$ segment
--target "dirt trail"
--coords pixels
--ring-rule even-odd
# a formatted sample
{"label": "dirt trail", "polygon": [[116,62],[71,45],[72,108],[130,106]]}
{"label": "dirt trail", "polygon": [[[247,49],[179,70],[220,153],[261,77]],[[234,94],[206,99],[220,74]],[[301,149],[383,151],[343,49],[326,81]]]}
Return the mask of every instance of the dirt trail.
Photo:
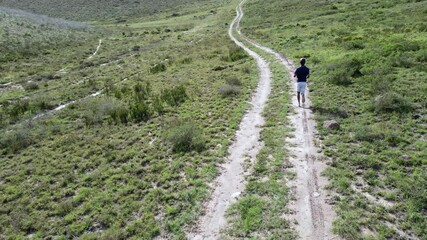
{"label": "dirt trail", "polygon": [[87,59],[92,59],[98,52],[102,44],[102,39],[99,39],[99,43],[96,49],[96,51]]}
{"label": "dirt trail", "polygon": [[237,15],[230,25],[228,33],[230,37],[237,45],[241,47],[251,56],[255,59],[260,73],[259,78],[259,84],[252,98],[251,103],[252,107],[244,116],[237,132],[234,143],[229,147],[229,155],[226,161],[222,166],[222,173],[216,181],[216,187],[212,195],[210,200],[206,205],[206,211],[204,216],[200,219],[198,228],[188,235],[188,239],[218,239],[220,230],[226,225],[225,214],[226,210],[236,199],[244,189],[244,171],[243,164],[245,159],[249,158],[253,161],[261,147],[260,136],[261,126],[265,123],[261,114],[265,106],[271,90],[271,73],[267,62],[256,53],[248,48],[234,37],[233,30],[241,19],[240,12],[236,10]]}
{"label": "dirt trail", "polygon": [[[312,112],[309,107],[311,104],[309,94],[307,90],[305,107],[299,108],[295,95],[294,84],[290,82],[291,86],[292,103],[295,114],[291,115],[290,119],[295,128],[294,137],[288,140],[293,146],[291,150],[292,156],[290,160],[297,175],[295,180],[291,183],[296,199],[291,208],[296,213],[289,218],[297,221],[296,229],[302,239],[340,239],[331,233],[332,223],[335,217],[335,213],[328,201],[327,191],[324,189],[328,182],[326,178],[321,176],[321,172],[326,168],[326,164],[320,160],[321,155],[315,145],[314,140],[316,132],[316,124],[312,116]],[[252,45],[274,56],[289,72],[290,79],[293,79],[293,70],[295,67],[291,61],[280,54],[269,48],[263,46],[248,38],[241,33],[240,26],[238,21],[236,29],[241,36]],[[246,0],[243,0],[238,8],[238,15],[240,20],[244,16],[242,6]]]}

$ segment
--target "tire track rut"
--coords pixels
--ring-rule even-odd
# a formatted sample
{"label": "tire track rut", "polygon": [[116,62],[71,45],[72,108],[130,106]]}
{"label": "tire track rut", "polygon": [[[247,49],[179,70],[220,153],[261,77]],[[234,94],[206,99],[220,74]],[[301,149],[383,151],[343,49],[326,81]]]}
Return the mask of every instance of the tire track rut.
{"label": "tire track rut", "polygon": [[271,73],[268,63],[259,55],[250,49],[234,37],[233,32],[243,16],[237,7],[236,11],[237,15],[230,25],[228,33],[230,38],[237,45],[244,49],[250,56],[254,58],[257,64],[259,72],[259,83],[251,101],[251,108],[244,116],[239,126],[239,130],[236,133],[235,140],[229,149],[229,155],[225,163],[221,166],[222,172],[216,181],[215,188],[210,200],[205,205],[206,213],[202,216],[196,229],[189,233],[187,237],[190,239],[215,239],[219,238],[220,230],[226,225],[225,214],[226,209],[232,204],[244,189],[245,184],[243,163],[245,159],[249,158],[253,163],[261,146],[260,137],[261,128],[264,123],[264,119],[261,115],[266,103],[271,90]]}
{"label": "tire track rut", "polygon": [[[295,129],[294,133],[294,137],[288,140],[294,146],[290,149],[293,156],[289,159],[293,165],[293,169],[296,173],[296,179],[290,184],[294,191],[296,200],[290,208],[294,210],[295,215],[288,217],[297,222],[295,228],[302,239],[311,239],[315,240],[326,239],[340,239],[331,233],[332,223],[335,218],[335,214],[331,205],[327,203],[328,197],[325,188],[328,183],[327,179],[320,174],[327,167],[324,162],[319,161],[320,157],[318,151],[313,142],[314,137],[316,133],[316,124],[312,116],[312,112],[309,107],[311,104],[309,97],[309,93],[307,91],[305,107],[299,108],[295,96],[295,88],[292,81],[291,86],[292,105],[295,114],[291,115],[290,119]],[[250,39],[242,34],[239,25],[238,33],[247,41],[255,47],[275,57],[288,71],[290,79],[293,79],[293,70],[295,67],[290,59],[288,59],[281,54]],[[247,0],[243,0],[238,8],[241,16],[243,16],[242,6]]]}

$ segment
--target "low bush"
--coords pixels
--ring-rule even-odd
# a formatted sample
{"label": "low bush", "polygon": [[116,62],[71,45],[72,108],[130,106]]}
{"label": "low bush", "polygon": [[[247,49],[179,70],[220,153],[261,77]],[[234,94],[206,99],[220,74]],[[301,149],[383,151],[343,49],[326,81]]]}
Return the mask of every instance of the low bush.
{"label": "low bush", "polygon": [[227,84],[231,85],[240,86],[242,85],[241,80],[234,76],[232,77],[225,78],[227,79],[225,80]]}
{"label": "low bush", "polygon": [[423,63],[427,62],[427,49],[424,49],[420,51],[416,54],[416,60],[420,62],[425,62]]}
{"label": "low bush", "polygon": [[226,84],[224,85],[219,87],[218,91],[222,97],[227,97],[234,96],[240,94],[241,90],[239,86]]}
{"label": "low bush", "polygon": [[385,75],[380,76],[376,75],[371,78],[370,79],[370,90],[371,94],[375,95],[379,95],[390,91],[391,90],[395,79],[390,75]]}
{"label": "low bush", "polygon": [[21,115],[22,115],[30,109],[30,104],[29,100],[25,99],[26,100],[19,100],[9,106],[8,106],[7,110],[8,114],[12,120],[13,121],[14,121],[18,120]]}
{"label": "low bush", "polygon": [[363,65],[361,61],[355,58],[346,58],[346,59],[338,61],[335,63],[329,65],[327,69],[328,69],[328,77],[329,75],[328,81],[333,84],[338,85],[343,85],[343,86],[352,84],[353,80],[353,78],[356,78],[364,75],[362,74],[361,70]]}
{"label": "low bush", "polygon": [[165,102],[171,106],[178,106],[182,104],[188,97],[187,92],[186,94],[186,89],[183,85],[179,85],[168,89],[163,89],[161,92],[160,98]]}
{"label": "low bush", "polygon": [[157,73],[166,71],[167,69],[166,65],[162,63],[158,64],[157,64],[150,68],[149,71],[149,72],[153,74],[157,74]]}
{"label": "low bush", "polygon": [[133,88],[134,96],[137,101],[141,102],[149,99],[151,94],[151,87],[148,81],[144,83],[137,83]]}
{"label": "low bush", "polygon": [[193,60],[193,59],[189,57],[187,57],[179,61],[179,63],[184,64],[189,64],[194,61]]}
{"label": "low bush", "polygon": [[109,114],[113,122],[117,124],[119,123],[123,123],[125,124],[129,122],[129,112],[127,108],[123,106],[121,106],[111,110],[111,111]]}
{"label": "low bush", "polygon": [[134,121],[138,122],[147,121],[150,117],[152,114],[149,105],[148,105],[144,102],[139,102],[141,103],[137,103],[132,106],[130,112],[131,110],[131,116]]}
{"label": "low bush", "polygon": [[34,143],[35,140],[29,128],[24,127],[20,127],[20,128],[13,130],[7,132],[0,137],[0,145],[2,149],[6,149],[10,152],[14,153],[24,148],[25,148]]}
{"label": "low bush", "polygon": [[34,108],[40,110],[51,110],[55,108],[55,104],[54,106],[46,97],[38,97],[33,100],[35,101],[31,103],[33,109]]}
{"label": "low bush", "polygon": [[227,60],[233,62],[243,59],[248,57],[248,56],[245,51],[241,48],[236,46],[231,46],[233,47],[229,47],[229,52],[227,58],[223,60]]}
{"label": "low bush", "polygon": [[337,85],[346,86],[352,84],[353,82],[351,77],[347,71],[343,69],[344,70],[337,70],[330,73],[329,72],[328,82],[332,84]]}
{"label": "low bush", "polygon": [[127,118],[128,112],[127,107],[121,102],[113,98],[109,97],[102,97],[90,99],[82,103],[80,107],[83,111],[80,116],[84,121],[86,126],[92,126],[98,124],[100,124],[109,117],[113,122],[118,123],[128,123],[128,116]]}
{"label": "low bush", "polygon": [[160,114],[164,113],[165,109],[164,108],[163,103],[160,97],[161,96],[155,96],[153,99],[153,104],[152,102],[153,110],[159,114]]}
{"label": "low bush", "polygon": [[360,141],[364,141],[373,142],[375,141],[384,139],[385,135],[384,131],[383,131],[376,125],[372,126],[361,126],[356,129],[354,133],[354,136],[356,140]]}
{"label": "low bush", "polygon": [[172,123],[166,135],[167,140],[171,143],[175,152],[187,152],[195,150],[196,151],[202,151],[205,147],[205,140],[203,136],[203,133],[200,127],[195,123],[191,121],[187,120],[179,120]]}
{"label": "low bush", "polygon": [[29,82],[31,83],[28,83],[24,85],[23,84],[23,88],[27,91],[31,91],[38,90],[39,88],[38,84],[34,82]]}
{"label": "low bush", "polygon": [[407,112],[411,110],[412,106],[408,100],[396,92],[390,91],[376,97],[374,101],[374,107],[377,112]]}
{"label": "low bush", "polygon": [[345,49],[350,50],[355,50],[364,49],[365,47],[365,45],[363,41],[361,40],[351,40],[353,41],[349,41],[342,43],[342,45]]}
{"label": "low bush", "polygon": [[391,56],[389,61],[391,66],[396,67],[409,68],[413,66],[414,65],[414,61],[411,55],[407,53],[402,53],[404,54],[399,54],[392,57]]}

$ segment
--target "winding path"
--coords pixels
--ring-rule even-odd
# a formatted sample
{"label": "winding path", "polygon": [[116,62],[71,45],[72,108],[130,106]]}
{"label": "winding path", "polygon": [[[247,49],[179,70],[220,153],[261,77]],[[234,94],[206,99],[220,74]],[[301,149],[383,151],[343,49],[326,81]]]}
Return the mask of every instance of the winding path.
{"label": "winding path", "polygon": [[98,52],[102,44],[102,39],[99,39],[99,42],[97,47],[95,51],[88,59],[92,59]]}
{"label": "winding path", "polygon": [[248,158],[252,161],[254,161],[258,152],[261,147],[260,137],[261,127],[264,123],[264,119],[261,115],[266,103],[271,90],[271,73],[267,62],[259,55],[247,47],[233,36],[233,30],[239,23],[243,15],[236,9],[237,15],[230,25],[228,33],[230,38],[239,46],[243,48],[249,55],[255,59],[260,73],[259,78],[259,83],[255,93],[252,98],[251,103],[252,108],[245,114],[239,126],[239,130],[237,131],[234,143],[229,147],[229,155],[226,161],[222,166],[222,172],[216,182],[216,187],[212,195],[211,199],[206,206],[206,214],[200,219],[198,229],[188,235],[189,239],[216,239],[219,237],[220,229],[224,227],[226,223],[224,215],[226,210],[236,199],[244,189],[245,182],[244,179],[244,170],[243,166],[244,160]]}
{"label": "winding path", "polygon": [[[303,239],[311,239],[316,240],[325,239],[340,239],[331,233],[332,223],[335,217],[335,213],[331,205],[327,203],[328,199],[327,192],[325,189],[328,183],[327,179],[320,174],[327,167],[324,162],[320,161],[321,156],[314,142],[316,131],[316,124],[313,118],[311,109],[307,106],[311,105],[309,91],[306,92],[306,105],[299,109],[296,97],[292,97],[292,104],[295,114],[289,116],[294,127],[294,137],[288,140],[293,146],[291,150],[292,154],[290,161],[293,165],[293,169],[296,173],[296,179],[290,184],[293,189],[296,199],[291,207],[294,211],[295,215],[290,217],[298,223],[295,227],[299,235]],[[257,48],[275,57],[288,71],[290,79],[293,79],[293,70],[295,67],[291,61],[282,55],[267,47],[261,45],[243,35],[238,24],[237,31],[244,39]],[[242,5],[247,1],[243,0],[238,7],[241,17],[243,17]],[[291,96],[295,95],[294,87],[292,83],[291,90]]]}
{"label": "winding path", "polygon": [[[244,15],[242,6],[247,0],[243,0],[236,9],[237,15],[231,24],[228,32],[231,39],[256,60],[260,73],[258,89],[252,100],[253,109],[245,115],[239,129],[235,143],[231,146],[229,159],[223,167],[223,171],[217,182],[217,186],[210,201],[207,205],[207,213],[202,217],[197,234],[190,237],[192,239],[217,239],[221,228],[226,224],[224,216],[226,208],[235,200],[233,196],[237,196],[244,188],[243,170],[242,165],[245,152],[252,158],[256,157],[259,147],[259,134],[263,121],[261,114],[270,92],[271,72],[268,64],[263,58],[236,39],[233,35],[233,28],[247,42],[257,48],[275,57],[288,71],[292,80],[294,65],[289,59],[269,48],[261,45],[245,36],[241,33],[240,22]],[[314,138],[316,131],[316,124],[312,117],[312,112],[309,107],[311,103],[307,92],[305,107],[299,108],[295,97],[292,97],[292,105],[295,113],[290,116],[291,121],[295,128],[294,137],[288,140],[293,146],[291,150],[292,154],[290,161],[293,165],[293,169],[297,174],[295,179],[290,184],[297,200],[289,207],[294,210],[295,214],[289,217],[297,222],[295,228],[302,239],[324,240],[329,239],[340,239],[331,233],[332,224],[335,214],[331,205],[327,204],[327,193],[324,189],[327,184],[327,179],[321,176],[321,172],[326,168],[326,164],[320,160],[319,152],[314,143]],[[291,94],[294,95],[294,88],[291,82]]]}

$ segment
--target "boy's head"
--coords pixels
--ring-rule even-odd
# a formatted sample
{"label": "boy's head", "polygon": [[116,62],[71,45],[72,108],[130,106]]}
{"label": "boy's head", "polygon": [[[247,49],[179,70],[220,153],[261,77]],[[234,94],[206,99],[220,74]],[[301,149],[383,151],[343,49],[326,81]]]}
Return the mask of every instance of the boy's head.
{"label": "boy's head", "polygon": [[305,58],[301,58],[300,60],[300,64],[304,66],[306,62],[306,59]]}

